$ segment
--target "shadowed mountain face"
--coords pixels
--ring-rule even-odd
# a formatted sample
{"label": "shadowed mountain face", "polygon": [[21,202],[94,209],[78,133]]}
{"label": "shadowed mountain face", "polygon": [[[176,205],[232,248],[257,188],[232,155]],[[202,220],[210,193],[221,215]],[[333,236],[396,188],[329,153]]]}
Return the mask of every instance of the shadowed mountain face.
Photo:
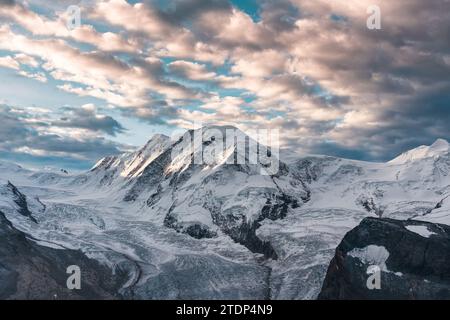
{"label": "shadowed mountain face", "polygon": [[[6,218],[4,213],[0,211],[0,299],[114,299],[118,297],[116,293],[120,285],[121,276],[119,274],[113,277],[111,270],[88,258],[80,252],[67,249],[54,249],[39,245],[14,227]],[[70,265],[78,265],[81,270],[81,290],[68,290],[66,282],[70,275],[65,272]]]}
{"label": "shadowed mountain face", "polygon": [[[423,146],[410,151],[387,163],[372,163],[321,156],[296,157],[277,153],[256,143],[256,162],[251,161],[249,143],[251,139],[243,134],[246,144],[243,148],[236,140],[226,141],[224,132],[234,128],[213,126],[189,133],[197,134],[198,144],[186,147],[187,136],[174,140],[162,135],[156,135],[142,148],[135,152],[102,158],[90,171],[79,174],[68,174],[61,171],[31,171],[16,165],[0,162],[0,209],[22,240],[9,237],[3,247],[9,252],[0,259],[0,264],[7,266],[4,261],[16,267],[4,267],[9,279],[17,279],[3,287],[8,288],[44,270],[50,270],[54,287],[63,286],[59,295],[64,293],[67,266],[74,264],[93,273],[85,287],[89,292],[69,292],[79,297],[109,296],[136,299],[314,299],[318,296],[331,259],[345,234],[367,217],[423,220],[437,223],[450,224],[450,160],[448,143],[440,139],[430,147]],[[16,266],[28,266],[27,255],[37,255],[42,263],[36,272]],[[12,261],[9,254],[18,244],[24,254]],[[276,161],[278,171],[268,174],[268,167]],[[90,284],[99,283],[97,291],[89,289]],[[114,280],[109,279],[110,269],[114,271]],[[29,290],[21,287],[19,293]],[[200,157],[206,161],[194,161]]]}
{"label": "shadowed mountain face", "polygon": [[[389,219],[366,218],[355,228],[348,233],[337,248],[335,255],[330,264],[319,299],[450,299],[450,226],[412,220],[404,221]],[[379,270],[379,286],[376,285],[374,270]]]}

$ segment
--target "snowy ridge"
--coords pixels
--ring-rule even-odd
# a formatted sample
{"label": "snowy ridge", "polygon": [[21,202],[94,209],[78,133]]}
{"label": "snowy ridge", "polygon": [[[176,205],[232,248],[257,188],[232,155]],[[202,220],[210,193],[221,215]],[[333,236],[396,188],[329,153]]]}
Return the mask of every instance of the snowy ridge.
{"label": "snowy ridge", "polygon": [[164,151],[169,145],[170,138],[164,135],[158,135],[153,136],[144,147],[133,153],[129,153],[118,156],[107,157],[98,161],[90,171],[94,171],[102,169],[106,170],[114,168],[121,177],[135,177],[139,175],[145,167]]}
{"label": "snowy ridge", "polygon": [[430,146],[421,146],[412,150],[406,152],[402,154],[396,158],[390,161],[389,163],[394,164],[402,164],[414,161],[433,157],[437,157],[448,154],[450,151],[450,145],[446,140],[442,139],[438,139]]}

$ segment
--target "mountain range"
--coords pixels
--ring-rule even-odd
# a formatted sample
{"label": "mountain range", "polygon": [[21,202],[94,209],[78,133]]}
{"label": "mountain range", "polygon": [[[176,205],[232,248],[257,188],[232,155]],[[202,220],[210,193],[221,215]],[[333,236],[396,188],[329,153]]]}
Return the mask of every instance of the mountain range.
{"label": "mountain range", "polygon": [[[65,298],[174,299],[314,299],[318,297],[337,247],[346,234],[366,218],[427,221],[432,224],[450,224],[450,147],[447,141],[440,139],[430,146],[422,146],[406,152],[386,163],[366,162],[319,155],[299,157],[277,154],[258,144],[257,152],[277,163],[278,172],[267,174],[268,161],[252,161],[248,148],[242,149],[237,142],[222,141],[224,136],[215,133],[235,128],[212,126],[189,132],[201,138],[200,144],[185,149],[187,135],[175,140],[163,135],[155,135],[137,152],[104,157],[88,172],[71,174],[66,171],[32,170],[7,162],[0,162],[0,235],[7,235],[0,246],[0,298],[25,297],[51,299],[56,297]],[[70,265],[79,265],[87,289],[74,294],[65,287],[64,269]],[[37,288],[28,284],[31,277],[53,269],[58,270],[47,276],[52,285]],[[19,246],[16,259],[6,259],[14,246]],[[194,159],[206,155],[209,160],[198,163]],[[42,263],[29,263],[33,259]]]}

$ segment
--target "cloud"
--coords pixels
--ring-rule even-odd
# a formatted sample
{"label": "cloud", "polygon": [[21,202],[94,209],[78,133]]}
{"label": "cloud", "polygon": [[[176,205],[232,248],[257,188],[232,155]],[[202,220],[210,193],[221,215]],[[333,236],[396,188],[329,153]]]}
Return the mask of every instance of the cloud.
{"label": "cloud", "polygon": [[15,4],[15,0],[0,0],[0,6],[13,6]]}
{"label": "cloud", "polygon": [[17,73],[20,75],[31,79],[35,79],[36,80],[44,83],[48,81],[48,80],[45,74],[41,72],[33,73],[28,72],[23,70],[22,70]]}
{"label": "cloud", "polygon": [[37,40],[15,33],[8,27],[0,27],[0,49],[19,51],[27,55],[36,56],[45,61],[43,67],[53,78],[67,82],[59,86],[60,89],[83,96],[91,96],[103,99],[110,103],[123,107],[141,107],[151,102],[150,93],[155,92],[161,95],[165,95],[172,99],[188,99],[196,96],[196,92],[187,88],[180,84],[166,80],[162,75],[163,70],[160,60],[156,58],[144,59],[135,58],[132,65],[108,53],[97,51],[82,52],[61,40],[54,39]]}
{"label": "cloud", "polygon": [[29,67],[35,68],[38,66],[38,62],[33,58],[29,56],[22,54],[17,54],[13,57],[9,56],[0,57],[0,67],[10,68],[16,71],[18,75],[29,78],[34,79],[41,82],[47,82],[47,76],[42,72],[31,72],[21,69],[22,66],[25,65]]}
{"label": "cloud", "polygon": [[6,56],[4,57],[0,57],[0,66],[16,70],[18,70],[20,69],[20,65],[19,64],[15,59],[10,56]]}
{"label": "cloud", "polygon": [[120,123],[113,118],[109,116],[98,114],[96,108],[93,104],[87,104],[77,108],[73,108],[69,110],[68,115],[63,117],[58,120],[51,122],[51,125],[64,128],[76,128],[87,129],[96,132],[103,132],[109,135],[114,136],[118,133],[123,133],[125,130]]}
{"label": "cloud", "polygon": [[234,66],[231,69],[232,72],[238,74],[248,77],[265,78],[277,74],[285,73],[287,65],[290,61],[290,56],[273,49],[266,49],[268,50],[254,51],[248,51],[244,50],[241,52],[237,51],[233,57]]}
{"label": "cloud", "polygon": [[[7,52],[0,60],[0,65],[15,70],[23,75],[45,81],[64,91],[83,97],[101,99],[121,110],[124,116],[138,118],[154,124],[168,124],[188,127],[190,121],[199,120],[207,122],[239,124],[243,128],[278,127],[282,132],[285,145],[311,152],[326,152],[374,160],[387,160],[405,148],[432,141],[438,137],[449,138],[447,117],[450,65],[450,13],[448,1],[405,0],[401,1],[380,0],[382,30],[370,30],[366,28],[367,8],[374,3],[369,0],[332,1],[324,0],[263,0],[256,3],[257,16],[251,16],[228,1],[176,0],[168,2],[153,1],[131,2],[120,0],[85,1],[80,3],[85,21],[81,27],[72,31],[65,29],[65,8],[71,1],[49,4],[39,0],[25,2],[1,1],[0,48]],[[48,134],[72,125],[91,132],[113,135],[121,132],[122,128],[111,119],[80,109],[69,111],[71,119],[61,120],[55,128],[46,128]],[[38,13],[32,10],[38,4],[47,8]]]}
{"label": "cloud", "polygon": [[[103,33],[97,32],[93,26],[85,23],[78,27],[72,29],[68,28],[68,22],[72,19],[67,11],[56,12],[56,19],[50,19],[34,12],[21,3],[11,3],[4,8],[0,7],[0,17],[5,17],[17,23],[35,35],[44,36],[52,36],[72,39],[84,43],[90,44],[104,51],[113,51],[130,52],[138,50],[138,44],[132,39],[128,40],[123,38],[119,35],[112,32],[107,32]],[[64,8],[67,9],[69,4]]]}
{"label": "cloud", "polygon": [[208,71],[207,67],[203,64],[190,62],[188,61],[178,60],[168,64],[168,68],[170,69],[172,75],[192,80],[203,81],[213,80],[218,75],[214,72]]}
{"label": "cloud", "polygon": [[91,17],[105,20],[110,24],[123,27],[130,31],[141,33],[145,33],[146,36],[155,39],[160,39],[169,36],[176,31],[176,28],[166,21],[160,12],[151,6],[147,6],[142,3],[130,4],[124,0],[111,0],[109,1],[99,1],[90,13]]}
{"label": "cloud", "polygon": [[[91,106],[85,106],[76,112],[70,111],[64,119],[55,120],[51,118],[52,113],[45,109],[38,112],[34,109],[25,109],[13,107],[6,105],[0,105],[0,115],[2,119],[2,126],[0,126],[0,134],[3,138],[0,142],[0,153],[7,158],[23,158],[36,157],[36,161],[44,160],[53,162],[56,158],[73,165],[76,161],[85,168],[89,167],[95,160],[110,154],[118,154],[128,147],[105,139],[102,135],[98,135],[99,131],[112,135],[123,130],[123,127],[110,117],[94,116],[95,120],[87,121],[86,116],[95,114],[95,109]],[[69,126],[73,130],[66,130]]]}
{"label": "cloud", "polygon": [[26,65],[31,67],[36,68],[39,66],[39,62],[33,57],[28,55],[22,54],[24,53],[19,53],[14,56],[14,59],[21,64]]}

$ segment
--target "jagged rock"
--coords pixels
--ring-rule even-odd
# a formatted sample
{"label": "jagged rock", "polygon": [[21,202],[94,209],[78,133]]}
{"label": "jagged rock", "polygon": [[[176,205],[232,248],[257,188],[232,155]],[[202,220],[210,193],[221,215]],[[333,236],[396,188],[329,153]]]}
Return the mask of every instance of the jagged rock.
{"label": "jagged rock", "polygon": [[[22,193],[18,189],[18,188],[9,181],[8,181],[6,185],[0,187],[0,195],[4,197],[8,197],[14,202],[16,207],[16,211],[21,215],[28,218],[35,223],[38,221],[33,217],[32,213],[29,208],[27,197]],[[35,200],[38,201],[40,200]]]}
{"label": "jagged rock", "polygon": [[[336,250],[335,255],[331,262],[320,294],[318,299],[450,299],[450,226],[411,220],[402,221],[390,219],[372,218],[366,218],[355,228],[348,232]],[[372,271],[378,271],[380,281],[378,286],[374,277],[378,276]],[[374,276],[369,281],[369,287],[367,282],[370,276]]]}
{"label": "jagged rock", "polygon": [[171,228],[179,232],[187,234],[192,237],[196,239],[213,238],[217,236],[217,233],[214,231],[209,229],[209,227],[199,223],[195,224],[192,224],[185,226],[179,223],[178,222],[175,216],[168,214],[165,218],[164,222],[164,226]]}

